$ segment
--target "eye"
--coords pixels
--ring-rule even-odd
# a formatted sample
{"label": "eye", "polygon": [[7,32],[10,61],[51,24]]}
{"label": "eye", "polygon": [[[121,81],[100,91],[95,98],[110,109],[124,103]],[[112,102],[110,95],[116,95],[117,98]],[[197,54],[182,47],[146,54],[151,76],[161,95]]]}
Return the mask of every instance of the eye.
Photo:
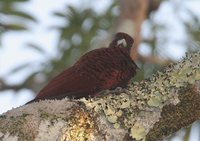
{"label": "eye", "polygon": [[122,43],[122,46],[126,47],[127,45],[127,43],[125,39],[122,39],[117,41],[117,45],[121,45]]}

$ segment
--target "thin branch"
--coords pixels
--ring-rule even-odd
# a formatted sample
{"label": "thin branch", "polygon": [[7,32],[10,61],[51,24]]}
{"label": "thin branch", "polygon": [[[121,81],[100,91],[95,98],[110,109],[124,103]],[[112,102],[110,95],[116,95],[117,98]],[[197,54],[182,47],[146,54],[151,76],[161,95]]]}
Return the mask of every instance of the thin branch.
{"label": "thin branch", "polygon": [[0,80],[0,91],[11,90],[17,91],[23,89],[21,88],[25,88],[26,87],[22,84],[11,85],[6,83],[2,80]]}
{"label": "thin branch", "polygon": [[138,60],[142,62],[154,64],[160,65],[164,66],[174,62],[174,61],[167,59],[163,59],[157,56],[152,56],[154,55],[150,56],[144,56],[139,54],[138,56]]}

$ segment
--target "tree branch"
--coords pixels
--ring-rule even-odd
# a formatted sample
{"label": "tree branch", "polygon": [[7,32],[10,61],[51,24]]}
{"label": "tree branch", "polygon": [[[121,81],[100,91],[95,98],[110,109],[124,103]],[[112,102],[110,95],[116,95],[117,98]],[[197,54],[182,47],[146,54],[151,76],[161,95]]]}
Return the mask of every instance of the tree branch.
{"label": "tree branch", "polygon": [[164,72],[158,72],[150,78],[138,83],[131,83],[125,89],[117,88],[112,91],[105,91],[101,93],[101,97],[89,98],[90,99],[71,100],[67,99],[57,100],[47,100],[20,107],[7,112],[0,116],[0,139],[5,140],[46,140],[50,141],[61,140],[72,141],[70,140],[82,141],[86,140],[93,141],[114,141],[127,141],[134,140],[157,141],[171,135],[180,129],[189,125],[200,118],[200,52],[196,53],[187,54],[185,59],[166,68]]}
{"label": "tree branch", "polygon": [[167,65],[173,62],[172,60],[168,59],[163,59],[160,57],[152,55],[150,56],[144,56],[139,54],[138,56],[138,60],[139,60],[144,63],[149,63],[157,65],[163,65],[161,66]]}
{"label": "tree branch", "polygon": [[8,84],[2,80],[0,78],[0,91],[11,90],[18,91],[24,88],[26,88],[28,87],[24,87],[26,86],[24,84],[20,84],[12,85]]}

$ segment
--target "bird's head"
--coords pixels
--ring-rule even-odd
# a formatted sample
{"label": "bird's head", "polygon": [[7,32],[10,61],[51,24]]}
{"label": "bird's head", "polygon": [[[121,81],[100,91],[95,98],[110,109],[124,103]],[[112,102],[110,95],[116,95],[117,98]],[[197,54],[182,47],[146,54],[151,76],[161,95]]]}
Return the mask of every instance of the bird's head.
{"label": "bird's head", "polygon": [[109,47],[118,47],[119,46],[131,48],[133,44],[134,40],[133,39],[130,35],[126,34],[127,33],[118,32],[114,37],[113,41],[110,43]]}

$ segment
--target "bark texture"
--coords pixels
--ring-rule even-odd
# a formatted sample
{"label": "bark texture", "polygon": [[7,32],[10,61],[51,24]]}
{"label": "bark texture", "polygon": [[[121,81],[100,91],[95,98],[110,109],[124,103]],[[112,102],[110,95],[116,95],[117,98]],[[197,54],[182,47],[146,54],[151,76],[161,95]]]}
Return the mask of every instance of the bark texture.
{"label": "bark texture", "polygon": [[37,102],[14,109],[5,113],[0,116],[0,140],[7,141],[22,141],[26,140],[47,141],[83,141],[87,140],[92,141],[128,141],[133,140],[142,141],[159,141],[166,137],[171,135],[180,129],[188,126],[200,118],[200,52],[187,54],[186,57],[180,62],[170,65],[162,72],[158,72],[150,78],[138,83],[130,83],[125,89],[117,88],[112,91],[103,91],[100,97],[86,99],[70,100],[66,98],[61,100],[49,100]]}

